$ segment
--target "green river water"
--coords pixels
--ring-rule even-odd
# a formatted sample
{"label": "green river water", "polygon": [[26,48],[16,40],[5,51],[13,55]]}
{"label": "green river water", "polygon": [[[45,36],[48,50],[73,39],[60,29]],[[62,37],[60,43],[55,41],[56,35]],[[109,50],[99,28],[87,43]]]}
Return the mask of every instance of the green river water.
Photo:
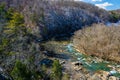
{"label": "green river water", "polygon": [[71,55],[72,56],[71,60],[74,61],[78,61],[82,62],[83,66],[90,71],[96,71],[101,70],[110,72],[111,74],[117,77],[120,77],[120,73],[119,73],[116,71],[111,71],[113,70],[109,67],[107,66],[110,65],[114,67],[116,67],[116,66],[120,68],[120,65],[118,65],[115,63],[110,62],[102,60],[103,61],[98,61],[95,59],[99,59],[94,57],[88,56],[77,51],[76,50],[73,46],[73,44],[68,44],[66,47],[66,53]]}

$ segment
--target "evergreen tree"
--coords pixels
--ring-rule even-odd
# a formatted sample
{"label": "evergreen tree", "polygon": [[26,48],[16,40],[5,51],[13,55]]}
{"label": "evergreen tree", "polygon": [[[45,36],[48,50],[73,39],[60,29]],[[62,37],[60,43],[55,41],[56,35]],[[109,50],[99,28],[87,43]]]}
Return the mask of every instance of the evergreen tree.
{"label": "evergreen tree", "polygon": [[21,63],[20,61],[16,61],[15,65],[11,73],[11,77],[12,76],[14,80],[31,80],[31,72],[27,69],[26,65]]}
{"label": "evergreen tree", "polygon": [[59,60],[54,60],[53,65],[52,72],[52,77],[51,75],[52,79],[53,80],[61,80],[62,78],[62,67],[60,63],[59,64]]}
{"label": "evergreen tree", "polygon": [[[26,28],[24,24],[24,16],[17,12],[14,12],[12,18],[11,16],[11,20],[9,20],[7,27],[7,28],[6,32],[10,34],[20,35],[21,34],[25,34],[26,32]],[[9,14],[10,16],[10,13]]]}
{"label": "evergreen tree", "polygon": [[6,12],[5,8],[5,4],[4,3],[0,3],[0,23],[2,19],[3,21],[5,18]]}

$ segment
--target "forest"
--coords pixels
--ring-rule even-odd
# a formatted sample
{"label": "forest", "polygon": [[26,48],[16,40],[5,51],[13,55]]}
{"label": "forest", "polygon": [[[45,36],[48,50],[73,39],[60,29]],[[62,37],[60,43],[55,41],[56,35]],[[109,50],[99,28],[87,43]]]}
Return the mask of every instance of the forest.
{"label": "forest", "polygon": [[[119,23],[120,17],[120,9],[116,10],[108,11],[104,9],[98,7],[92,4],[80,1],[68,0],[0,0],[0,80],[119,80],[120,78],[120,21]],[[111,23],[108,27],[107,23]],[[117,23],[117,25],[111,24],[113,23]]]}

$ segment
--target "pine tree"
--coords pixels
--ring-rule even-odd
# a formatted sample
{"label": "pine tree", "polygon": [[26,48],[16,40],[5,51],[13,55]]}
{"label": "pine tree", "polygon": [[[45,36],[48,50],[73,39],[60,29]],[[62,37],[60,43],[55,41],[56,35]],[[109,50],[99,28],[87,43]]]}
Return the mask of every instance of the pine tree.
{"label": "pine tree", "polygon": [[20,35],[21,33],[24,34],[25,34],[26,26],[25,28],[24,21],[24,16],[21,14],[17,12],[14,12],[11,18],[11,20],[9,20],[7,27],[7,28],[6,32],[10,34]]}
{"label": "pine tree", "polygon": [[51,75],[52,79],[53,80],[61,80],[62,78],[62,67],[60,63],[59,64],[59,60],[54,60],[53,65],[52,72],[52,77]]}
{"label": "pine tree", "polygon": [[27,69],[26,65],[21,63],[20,61],[16,61],[15,65],[11,73],[11,77],[12,76],[14,80],[31,80],[31,72]]}

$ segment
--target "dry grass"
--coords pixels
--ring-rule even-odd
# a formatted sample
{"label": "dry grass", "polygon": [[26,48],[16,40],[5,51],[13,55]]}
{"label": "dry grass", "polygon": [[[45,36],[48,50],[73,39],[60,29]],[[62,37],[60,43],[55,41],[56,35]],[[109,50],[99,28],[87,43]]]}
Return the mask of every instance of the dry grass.
{"label": "dry grass", "polygon": [[94,56],[95,56],[106,59],[106,60],[110,60],[119,62],[120,58],[120,26],[116,27],[113,26],[109,27],[104,26],[106,25],[100,24],[95,24],[93,25],[91,26],[93,27],[88,27],[83,29],[76,32],[75,33],[73,40],[73,42],[76,48],[80,51],[86,54],[88,54]]}

